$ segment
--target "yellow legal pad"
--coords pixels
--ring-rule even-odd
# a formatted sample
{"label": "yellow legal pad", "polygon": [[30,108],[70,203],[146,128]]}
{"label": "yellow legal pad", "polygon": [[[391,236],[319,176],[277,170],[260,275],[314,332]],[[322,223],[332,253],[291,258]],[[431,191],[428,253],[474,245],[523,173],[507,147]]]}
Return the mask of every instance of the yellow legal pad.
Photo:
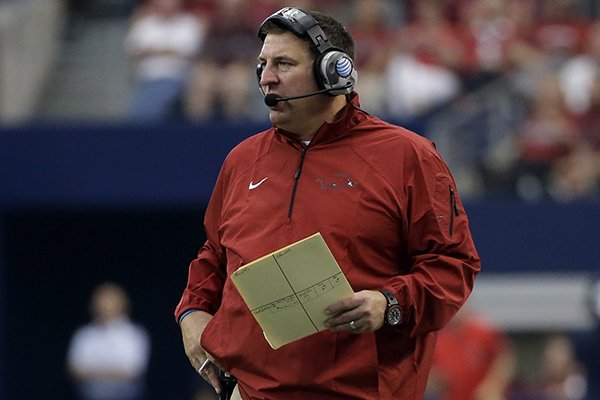
{"label": "yellow legal pad", "polygon": [[341,269],[320,233],[317,233],[306,238],[275,251],[241,267],[230,276],[232,280],[260,326],[269,345],[274,349],[296,340],[326,329],[324,323],[326,316],[323,311],[327,306],[345,297],[352,295],[353,291]]}

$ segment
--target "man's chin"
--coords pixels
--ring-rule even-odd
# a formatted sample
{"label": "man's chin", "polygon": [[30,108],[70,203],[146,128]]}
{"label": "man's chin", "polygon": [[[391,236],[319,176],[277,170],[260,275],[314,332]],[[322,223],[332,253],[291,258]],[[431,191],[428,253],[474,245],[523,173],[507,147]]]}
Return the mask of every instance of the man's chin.
{"label": "man's chin", "polygon": [[269,110],[269,117],[271,121],[274,125],[280,126],[285,123],[289,119],[287,113],[284,111],[276,108],[272,108],[270,109]]}

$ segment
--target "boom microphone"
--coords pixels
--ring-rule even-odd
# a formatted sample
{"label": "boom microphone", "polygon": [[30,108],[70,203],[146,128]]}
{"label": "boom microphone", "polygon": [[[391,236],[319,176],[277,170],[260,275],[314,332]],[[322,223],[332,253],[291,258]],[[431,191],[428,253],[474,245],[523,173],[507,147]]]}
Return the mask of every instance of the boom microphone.
{"label": "boom microphone", "polygon": [[269,107],[273,107],[282,101],[286,101],[304,98],[313,96],[331,91],[331,89],[325,89],[303,95],[298,96],[284,97],[279,97],[275,94],[271,93],[265,95],[264,100],[265,104]]}
{"label": "boom microphone", "polygon": [[[313,96],[342,89],[342,88],[329,88],[303,95],[287,97],[279,97],[275,94],[271,93],[265,95],[264,100],[265,104],[269,107],[273,107],[282,101],[286,101],[304,98]],[[352,86],[352,83],[349,83],[343,88]]]}

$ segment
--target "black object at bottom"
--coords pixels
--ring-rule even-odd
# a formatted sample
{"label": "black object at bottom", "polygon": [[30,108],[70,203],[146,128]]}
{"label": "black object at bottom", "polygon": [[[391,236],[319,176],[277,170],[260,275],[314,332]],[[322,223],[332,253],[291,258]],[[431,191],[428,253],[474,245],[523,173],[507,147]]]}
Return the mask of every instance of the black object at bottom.
{"label": "black object at bottom", "polygon": [[234,389],[237,383],[237,379],[225,371],[219,370],[219,379],[221,386],[221,391],[219,395],[219,400],[230,400]]}

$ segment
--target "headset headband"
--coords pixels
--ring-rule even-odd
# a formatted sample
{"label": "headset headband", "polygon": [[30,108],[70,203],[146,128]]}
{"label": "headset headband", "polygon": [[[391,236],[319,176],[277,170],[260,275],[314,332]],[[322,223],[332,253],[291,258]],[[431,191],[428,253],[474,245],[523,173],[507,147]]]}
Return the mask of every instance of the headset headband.
{"label": "headset headband", "polygon": [[[314,17],[305,11],[294,7],[286,7],[269,16],[261,25],[258,32],[258,37],[264,42],[267,33],[265,27],[268,22],[273,23],[284,30],[292,33],[300,38],[308,38],[312,41],[311,48],[319,53],[313,64],[315,79],[321,91],[313,93],[312,95],[324,92],[333,96],[349,94],[353,91],[358,77],[357,72],[354,68],[351,58],[342,50],[333,46],[319,24]],[[264,69],[264,63],[259,63],[256,71],[259,83]]]}
{"label": "headset headband", "polygon": [[323,54],[333,47],[326,35],[315,19],[308,13],[298,8],[292,7],[286,7],[269,16],[261,25],[259,29],[258,36],[263,42],[267,34],[264,30],[264,25],[269,21],[291,32],[300,38],[309,37],[319,53]]}

